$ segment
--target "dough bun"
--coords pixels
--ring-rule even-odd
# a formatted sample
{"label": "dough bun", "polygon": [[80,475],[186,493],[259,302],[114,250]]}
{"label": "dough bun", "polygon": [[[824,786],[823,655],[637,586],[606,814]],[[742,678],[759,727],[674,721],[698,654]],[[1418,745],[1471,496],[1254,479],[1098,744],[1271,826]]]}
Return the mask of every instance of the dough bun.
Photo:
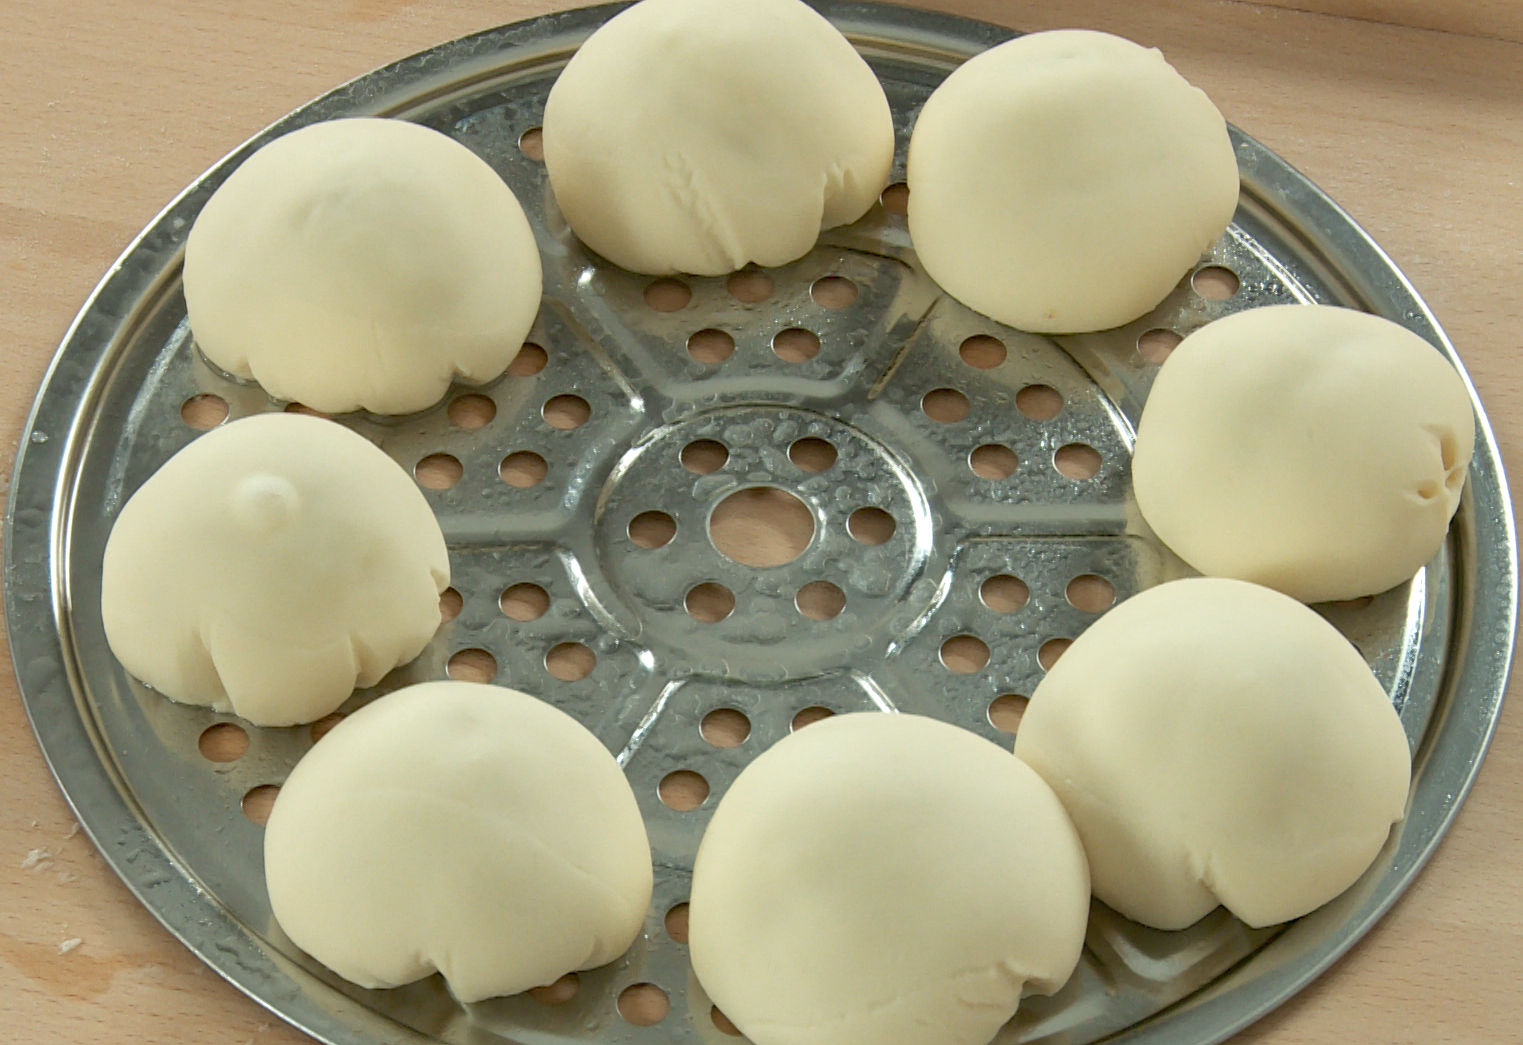
{"label": "dough bun", "polygon": [[278,796],[265,835],[265,868],[272,910],[291,941],[344,978],[368,988],[396,987],[440,971],[457,999],[467,1003],[551,983],[566,973],[605,964],[626,951],[643,927],[652,891],[652,861],[640,809],[619,765],[597,738],[570,716],[524,693],[486,685],[444,681],[414,685],[382,697],[342,721],[297,764]]}
{"label": "dough bun", "polygon": [[715,1005],[756,1045],[984,1045],[1016,1010],[1024,989],[1051,994],[1068,979],[1079,958],[1087,920],[1089,892],[1084,853],[1060,804],[1040,778],[1006,751],[965,730],[921,716],[870,712],[838,716],[813,724],[781,741],[746,768],[721,800],[697,854],[692,885],[689,934],[692,968]]}
{"label": "dough bun", "polygon": [[955,70],[927,101],[914,128],[908,156],[909,230],[925,270],[953,297],[986,316],[1022,330],[1057,333],[1100,330],[1128,323],[1155,308],[1225,230],[1235,210],[1240,185],[1235,155],[1223,118],[1205,94],[1185,81],[1157,51],[1099,31],[1063,30],[1027,34],[979,54]]}
{"label": "dough bun", "polygon": [[638,273],[720,275],[749,263],[775,267],[797,259],[813,248],[821,229],[856,221],[873,205],[888,179],[894,153],[894,127],[887,99],[873,71],[835,27],[800,0],[644,0],[611,19],[581,46],[551,89],[542,124],[545,161],[559,208],[581,241],[610,261]]}
{"label": "dough bun", "polygon": [[1405,811],[1411,759],[1402,723],[1381,686],[1351,643],[1314,611],[1270,589],[1235,580],[1194,577],[1151,588],[1113,608],[1079,637],[1039,684],[1020,723],[1014,751],[1054,787],[1085,842],[1096,897],[1127,917],[1160,929],[1184,929],[1221,904],[1252,927],[1272,925],[1309,913],[1349,888],[1374,860]]}
{"label": "dough bun", "polygon": [[1411,578],[1439,549],[1458,506],[1474,444],[1474,417],[1466,383],[1444,357],[1421,337],[1386,319],[1348,309],[1310,304],[1255,308],[1209,323],[1177,346],[1157,376],[1141,416],[1132,467],[1138,509],[1161,540],[1199,572],[1262,583],[1306,602],[1349,599],[1386,590]]}
{"label": "dough bun", "polygon": [[362,409],[383,415],[421,411],[441,399],[456,376],[477,384],[498,378],[512,362],[537,316],[543,277],[535,238],[517,198],[492,168],[463,145],[434,130],[400,120],[363,118],[313,124],[277,138],[247,158],[205,204],[185,246],[184,290],[191,329],[205,356],[227,373],[256,380],[271,395],[333,414]]}
{"label": "dough bun", "polygon": [[103,554],[101,612],[109,646],[127,671],[173,700],[230,711],[257,725],[284,726],[313,721],[333,711],[358,686],[369,686],[422,651],[440,626],[439,594],[449,585],[449,561],[441,529],[416,484],[394,461],[367,440],[337,423],[297,414],[275,413],[246,418],[212,430],[174,455],[129,498],[112,528]]}

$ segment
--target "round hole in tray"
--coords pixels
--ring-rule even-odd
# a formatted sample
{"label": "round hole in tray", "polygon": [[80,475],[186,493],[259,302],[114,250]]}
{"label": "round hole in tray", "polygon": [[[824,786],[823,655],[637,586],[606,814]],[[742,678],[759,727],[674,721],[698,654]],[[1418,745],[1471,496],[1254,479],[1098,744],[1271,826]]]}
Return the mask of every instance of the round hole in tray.
{"label": "round hole in tray", "polygon": [[935,421],[945,424],[956,423],[966,419],[970,411],[970,402],[965,394],[953,388],[936,388],[926,393],[921,402],[921,408],[925,415]]}
{"label": "round hole in tray", "polygon": [[1224,266],[1212,265],[1198,270],[1191,279],[1191,283],[1196,292],[1205,299],[1215,301],[1225,301],[1235,296],[1240,288],[1240,282],[1237,274]]}
{"label": "round hole in tray", "polygon": [[666,933],[670,939],[679,944],[688,944],[689,916],[689,903],[681,902],[670,908],[664,916],[663,922]]}
{"label": "round hole in tray", "polygon": [[635,544],[646,549],[660,548],[670,542],[676,533],[676,523],[672,516],[663,511],[651,510],[636,515],[628,525],[628,534]]}
{"label": "round hole in tray", "polygon": [[543,481],[548,473],[548,464],[542,456],[532,451],[517,451],[505,456],[499,467],[499,473],[502,480],[510,486],[522,489],[533,487]]}
{"label": "round hole in tray", "polygon": [[267,823],[281,787],[273,784],[263,784],[250,789],[241,799],[241,810],[249,821],[262,826]]}
{"label": "round hole in tray", "polygon": [[463,476],[463,465],[455,456],[445,453],[435,453],[426,456],[418,462],[414,470],[415,476],[420,485],[433,490],[440,491],[449,489],[455,486]]}
{"label": "round hole in tray", "polygon": [[909,188],[905,182],[896,182],[886,187],[880,195],[880,202],[887,213],[899,216],[906,216],[907,212],[909,196]]}
{"label": "round hole in tray", "polygon": [[1068,478],[1078,481],[1086,480],[1096,475],[1101,468],[1102,460],[1098,452],[1090,445],[1079,443],[1072,443],[1061,447],[1054,454],[1053,458],[1055,469]]}
{"label": "round hole in tray", "polygon": [[1028,703],[1028,697],[1019,694],[1009,693],[996,697],[991,703],[988,710],[988,717],[991,725],[1003,732],[1010,734],[1015,734]]}
{"label": "round hole in tray", "polygon": [[807,726],[834,716],[835,712],[831,709],[816,705],[803,708],[795,714],[790,724],[790,729],[795,732]]}
{"label": "round hole in tray", "polygon": [[679,280],[671,278],[660,278],[648,284],[643,293],[645,303],[653,310],[659,312],[676,312],[687,306],[691,302],[692,294],[688,286]]}
{"label": "round hole in tray", "polygon": [[1162,364],[1182,340],[1181,335],[1169,329],[1156,328],[1144,332],[1138,337],[1137,348],[1144,359],[1155,364]]}
{"label": "round hole in tray", "polygon": [[940,651],[940,659],[947,669],[958,674],[974,674],[986,668],[990,658],[990,649],[982,639],[970,634],[953,635],[945,640]]}
{"label": "round hole in tray", "polygon": [[995,574],[986,579],[980,587],[980,599],[991,610],[1002,613],[1013,613],[1024,607],[1029,600],[1030,592],[1028,585],[1017,577],[1007,574]]}
{"label": "round hole in tray", "polygon": [[542,127],[534,127],[526,130],[521,134],[518,140],[518,146],[523,155],[534,162],[543,162],[544,158]]}
{"label": "round hole in tray", "polygon": [[1345,612],[1357,612],[1368,608],[1374,601],[1375,596],[1367,595],[1351,599],[1334,601],[1322,604],[1330,608]]}
{"label": "round hole in tray", "polygon": [[454,620],[459,614],[463,608],[463,596],[451,586],[441,593],[439,597],[441,624],[448,623]]}
{"label": "round hole in tray", "polygon": [[817,280],[811,286],[811,296],[816,303],[825,308],[835,310],[847,308],[856,302],[859,296],[859,291],[855,283],[844,277],[831,275]]}
{"label": "round hole in tray", "polygon": [[752,304],[766,300],[773,293],[774,287],[773,279],[766,273],[756,268],[746,268],[731,274],[726,283],[727,290],[734,299],[743,303]]}
{"label": "round hole in tray", "polygon": [[800,613],[814,620],[823,621],[832,619],[839,615],[845,607],[846,595],[839,586],[829,581],[820,580],[811,582],[800,588],[795,598],[795,604]]}
{"label": "round hole in tray", "polygon": [[723,585],[715,582],[706,582],[695,586],[688,591],[684,601],[685,607],[690,616],[697,620],[708,623],[715,623],[728,618],[735,608],[735,597],[732,591]]}
{"label": "round hole in tray", "polygon": [[574,971],[560,977],[551,984],[533,988],[527,992],[534,1001],[547,1005],[559,1005],[571,1000],[578,993],[580,985],[578,976]]}
{"label": "round hole in tray", "polygon": [[592,414],[590,404],[580,396],[572,394],[560,394],[547,400],[542,409],[542,414],[548,424],[557,429],[564,430],[575,429],[586,423]]}
{"label": "round hole in tray", "polygon": [[447,412],[449,419],[453,425],[467,431],[479,430],[495,418],[497,410],[495,401],[489,396],[478,393],[467,393],[456,397],[450,402]]}
{"label": "round hole in tray", "polygon": [[741,1032],[728,1018],[718,1007],[711,1006],[710,1013],[710,1019],[716,1029],[725,1035],[737,1037],[741,1036]]}
{"label": "round hole in tray", "polygon": [[812,473],[824,472],[833,466],[839,456],[835,446],[827,440],[813,437],[807,437],[794,441],[789,448],[789,460],[801,470]]}
{"label": "round hole in tray", "polygon": [[1095,574],[1084,574],[1074,577],[1065,588],[1066,597],[1070,604],[1081,611],[1089,613],[1101,613],[1115,603],[1116,589],[1108,579]]}
{"label": "round hole in tray", "polygon": [[706,328],[696,332],[688,338],[687,349],[692,358],[701,363],[712,364],[722,363],[732,355],[735,349],[735,341],[730,333],[714,328]]}
{"label": "round hole in tray", "polygon": [[966,364],[977,369],[993,369],[1004,363],[1008,355],[1006,347],[999,339],[989,335],[974,335],[964,340],[959,347],[959,355]]}
{"label": "round hole in tray", "polygon": [[240,726],[234,723],[222,722],[213,725],[202,731],[198,739],[198,749],[203,757],[214,763],[230,763],[240,758],[246,753],[249,746],[249,738],[247,732]]}
{"label": "round hole in tray", "polygon": [[644,982],[628,986],[618,995],[617,1008],[621,1016],[628,1022],[637,1026],[652,1026],[662,1021],[670,1011],[670,1001],[665,991],[655,984]]}
{"label": "round hole in tray", "polygon": [[1050,386],[1043,384],[1033,384],[1022,388],[1016,395],[1016,407],[1022,414],[1031,419],[1041,421],[1052,419],[1062,411],[1064,404],[1064,398],[1062,394]]}
{"label": "round hole in tray", "polygon": [[1002,481],[1012,476],[1019,466],[1019,457],[1011,448],[1002,444],[982,444],[970,452],[968,460],[970,469],[980,478],[992,481]]}
{"label": "round hole in tray", "polygon": [[480,683],[490,683],[496,677],[498,665],[492,653],[482,648],[472,647],[459,650],[450,657],[446,666],[446,674],[450,680]]}
{"label": "round hole in tray", "polygon": [[189,427],[201,431],[205,431],[215,427],[225,421],[229,413],[228,403],[222,397],[209,393],[193,395],[183,402],[180,409],[181,418]]}
{"label": "round hole in tray", "polygon": [[749,718],[742,712],[737,709],[725,707],[715,709],[704,716],[700,723],[700,733],[707,742],[716,747],[723,748],[734,748],[744,742],[750,734],[752,728]]}
{"label": "round hole in tray", "polygon": [[520,582],[507,587],[500,596],[499,605],[502,612],[511,619],[521,622],[529,622],[540,618],[549,610],[551,600],[548,592],[540,585],[529,582]]}
{"label": "round hole in tray", "polygon": [[585,678],[591,674],[596,664],[596,655],[590,647],[578,642],[564,642],[553,647],[546,653],[545,660],[546,669],[553,676],[563,681],[578,681]]}
{"label": "round hole in tray", "polygon": [[729,452],[723,443],[710,439],[701,439],[690,442],[684,446],[680,454],[680,460],[684,468],[690,472],[700,475],[711,474],[724,466],[729,457]]}
{"label": "round hole in tray", "polygon": [[659,783],[658,792],[661,801],[670,808],[679,811],[689,811],[697,808],[707,799],[710,789],[707,780],[700,774],[691,770],[677,770],[666,775]]}
{"label": "round hole in tray", "polygon": [[525,342],[507,369],[507,374],[514,377],[527,377],[536,375],[544,369],[548,362],[548,354],[544,348],[537,343]]}
{"label": "round hole in tray", "polygon": [[744,565],[760,568],[779,566],[795,560],[808,547],[814,536],[815,522],[813,514],[799,498],[779,487],[755,486],[739,490],[729,495],[716,506],[709,519],[709,533],[714,546],[727,557]]}
{"label": "round hole in tray", "polygon": [[873,506],[868,506],[855,510],[848,519],[848,531],[853,538],[863,544],[873,546],[884,544],[893,537],[898,525],[892,515],[880,508]]}
{"label": "round hole in tray", "polygon": [[814,358],[819,353],[821,344],[818,335],[808,329],[797,327],[791,327],[783,330],[774,336],[772,343],[773,352],[781,360],[792,363],[802,363]]}
{"label": "round hole in tray", "polygon": [[1072,638],[1058,637],[1050,639],[1043,643],[1039,650],[1038,657],[1040,666],[1045,670],[1050,670],[1073,643]]}
{"label": "round hole in tray", "polygon": [[308,728],[309,736],[314,744],[318,742],[347,717],[344,713],[334,712],[310,724]]}

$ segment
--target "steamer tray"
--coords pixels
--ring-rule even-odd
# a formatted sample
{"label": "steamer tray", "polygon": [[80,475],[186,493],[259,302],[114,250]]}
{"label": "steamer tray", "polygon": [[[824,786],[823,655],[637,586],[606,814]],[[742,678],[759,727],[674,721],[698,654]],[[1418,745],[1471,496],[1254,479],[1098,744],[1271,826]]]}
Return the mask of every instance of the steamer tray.
{"label": "steamer tray", "polygon": [[[1189,572],[1145,531],[1130,500],[1129,454],[1140,409],[1169,339],[1232,311],[1278,302],[1328,302],[1368,309],[1411,328],[1460,365],[1433,316],[1392,262],[1339,208],[1273,153],[1234,130],[1244,190],[1233,226],[1155,313],[1118,331],[1048,339],[1003,328],[947,299],[918,268],[895,195],[791,265],[741,277],[651,282],[588,256],[558,217],[534,144],[546,94],[569,55],[617,6],[555,14],[447,43],[360,78],[293,113],[230,155],[173,202],[115,263],[70,330],[40,390],[15,469],[6,528],[4,597],[20,689],[44,753],[85,829],[141,901],[211,967],[268,1008],[325,1043],[725,1043],[666,914],[685,900],[693,854],[713,806],[745,763],[789,731],[797,714],[897,709],[940,717],[1009,747],[1008,721],[1052,657],[1114,599]],[[545,301],[526,353],[507,376],[484,388],[457,388],[435,409],[405,418],[340,417],[421,477],[448,539],[459,609],[421,658],[351,699],[345,711],[406,683],[473,671],[541,697],[581,719],[620,757],[646,816],[658,873],[647,931],[620,961],[578,976],[576,995],[558,1003],[525,995],[460,1007],[436,977],[399,990],[367,992],[338,980],[295,949],[272,921],[263,884],[258,807],[313,742],[311,729],[250,729],[242,757],[218,763],[200,753],[203,733],[232,717],[168,702],[126,676],[107,650],[98,609],[102,547],[121,503],[225,402],[232,418],[289,406],[211,369],[192,342],[179,283],[184,237],[209,194],[262,142],[310,122],[357,114],[416,120],[461,140],[498,170],[525,204],[545,257]],[[1412,880],[1453,818],[1481,762],[1501,704],[1515,630],[1515,535],[1496,445],[1477,400],[1478,438],[1469,483],[1445,548],[1412,583],[1369,600],[1318,607],[1362,651],[1399,708],[1416,756],[1409,814],[1369,873],[1343,897],[1289,926],[1253,931],[1219,910],[1183,933],[1144,930],[1096,904],[1080,970],[1056,997],[1028,999],[996,1042],[1206,1044],[1226,1037],[1300,989],[1362,935]],[[825,0],[817,4],[865,54],[888,90],[898,135],[897,182],[913,117],[936,84],[962,60],[1013,35],[997,27],[904,8]],[[709,539],[709,515],[734,494],[791,505],[810,540],[793,562],[757,568],[726,558]],[[659,987],[671,1011],[648,1027],[620,1016],[618,997],[636,983]],[[727,588],[735,608],[716,622],[689,612],[687,593],[700,584]],[[699,724],[716,709],[750,733],[733,747],[707,741]],[[709,788],[697,808],[673,809],[659,797],[663,780],[680,771],[691,795]],[[692,601],[700,616],[728,604],[713,586]]]}

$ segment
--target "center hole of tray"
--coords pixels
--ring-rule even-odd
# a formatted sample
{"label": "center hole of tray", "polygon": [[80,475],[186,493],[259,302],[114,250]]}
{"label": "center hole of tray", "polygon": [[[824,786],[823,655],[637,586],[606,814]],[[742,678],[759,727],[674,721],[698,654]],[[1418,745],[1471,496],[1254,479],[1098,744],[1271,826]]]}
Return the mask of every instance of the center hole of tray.
{"label": "center hole of tray", "polygon": [[808,546],[814,536],[815,522],[812,512],[798,497],[778,487],[756,486],[742,489],[731,494],[718,504],[709,519],[709,536],[717,549],[731,559],[744,565],[762,568],[783,565],[796,559]]}

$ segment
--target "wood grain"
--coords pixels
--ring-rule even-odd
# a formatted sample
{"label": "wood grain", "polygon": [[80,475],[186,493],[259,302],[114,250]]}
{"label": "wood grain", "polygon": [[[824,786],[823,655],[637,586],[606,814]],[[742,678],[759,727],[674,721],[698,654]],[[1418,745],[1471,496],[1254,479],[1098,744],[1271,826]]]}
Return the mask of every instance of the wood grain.
{"label": "wood grain", "polygon": [[1512,0],[1351,0],[1259,0],[1268,5],[1306,12],[1312,12],[1397,25],[1433,29],[1448,32],[1513,41],[1523,41],[1523,6]]}
{"label": "wood grain", "polygon": [[[1335,9],[1358,17],[1336,17],[1226,0],[1020,2],[931,0],[929,6],[1025,28],[1091,25],[1159,46],[1238,123],[1306,172],[1356,215],[1411,276],[1459,345],[1510,462],[1523,447],[1523,243],[1523,57],[1518,6],[1498,0],[1284,0],[1289,6]],[[204,3],[10,0],[0,7],[0,37],[7,55],[0,77],[0,373],[0,455],[6,474],[26,412],[52,351],[87,293],[136,230],[219,156],[284,112],[355,74],[446,39],[563,5],[547,2],[220,0]],[[0,687],[0,1024],[9,1039],[38,1045],[161,1042],[291,1045],[308,1040],[232,990],[181,948],[125,890],[74,825],[30,734],[8,670]],[[1357,1042],[1487,1045],[1518,1040],[1523,1004],[1515,985],[1523,975],[1523,731],[1508,713],[1484,772],[1454,831],[1411,892],[1365,942],[1316,984],[1237,1039],[1245,1045],[1336,1045]],[[1381,22],[1438,25],[1443,33]]]}

